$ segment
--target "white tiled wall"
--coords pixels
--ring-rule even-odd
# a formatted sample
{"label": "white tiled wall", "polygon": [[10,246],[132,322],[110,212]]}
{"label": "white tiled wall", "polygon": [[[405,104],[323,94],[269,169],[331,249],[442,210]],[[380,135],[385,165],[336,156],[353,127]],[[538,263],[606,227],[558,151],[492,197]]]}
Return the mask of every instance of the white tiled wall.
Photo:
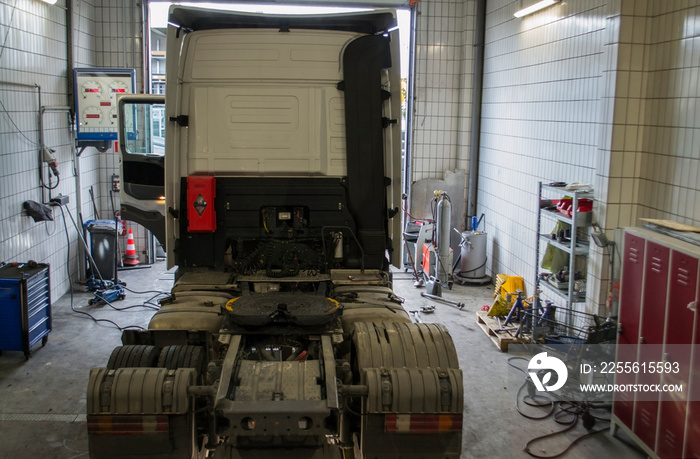
{"label": "white tiled wall", "polygon": [[[639,70],[639,62],[634,58],[638,55],[644,56],[641,89],[631,79],[628,83],[630,103],[638,90],[646,100],[638,114],[634,114],[634,107],[628,107],[625,123],[629,126],[639,123],[638,148],[634,163],[628,150],[621,166],[627,171],[634,167],[635,179],[634,184],[638,187],[639,217],[662,218],[700,226],[700,187],[697,176],[700,171],[700,118],[696,109],[700,92],[698,81],[700,73],[700,1],[670,2],[650,2],[647,6],[646,17],[632,16],[629,27],[633,29],[631,71]],[[646,35],[635,32],[646,25]]]}
{"label": "white tiled wall", "polygon": [[[641,158],[643,129],[641,125],[645,110],[644,89],[646,85],[644,42],[649,33],[650,27],[646,17],[647,1],[623,0],[619,2],[610,2],[607,6],[605,43],[603,49],[603,83],[599,116],[598,157],[595,185],[597,203],[595,210],[596,220],[612,239],[612,233],[615,227],[632,226],[636,224],[639,167]],[[588,268],[590,310],[595,313],[595,304],[606,304],[612,275],[610,269],[617,257],[610,248],[603,249],[592,245]]]}
{"label": "white tiled wall", "polygon": [[[489,262],[492,272],[523,276],[527,282],[530,295],[536,274],[535,260],[538,195],[537,182],[556,181],[594,183],[597,166],[600,106],[606,20],[605,1],[564,2],[519,20],[512,15],[522,6],[520,1],[494,0],[487,3],[485,63],[478,199],[479,213],[484,212],[490,240]],[[546,232],[554,228],[541,228]]]}
{"label": "white tiled wall", "polygon": [[[22,211],[22,204],[27,200],[42,202],[59,193],[70,196],[69,208],[73,218],[86,220],[95,218],[88,191],[93,185],[100,216],[111,215],[108,190],[111,175],[118,163],[113,153],[102,154],[88,147],[78,160],[74,155],[72,124],[64,110],[53,110],[73,104],[69,98],[66,35],[66,0],[58,0],[56,6],[32,0],[0,0],[0,101],[4,104],[0,108],[0,262],[35,260],[51,264],[52,300],[58,299],[69,287],[66,269],[68,250],[63,218],[59,209],[54,209],[54,222],[36,223]],[[140,3],[135,1],[111,2],[104,0],[73,0],[73,67],[124,67],[125,60],[128,66],[137,67],[137,79],[140,85],[141,39]],[[42,190],[39,178],[39,106],[52,108],[44,114],[44,144],[54,150],[59,164],[60,182],[53,191]],[[74,281],[78,278],[78,234],[70,218],[66,213],[70,251],[69,267]],[[75,161],[79,161],[83,199],[79,207],[76,201]],[[107,45],[111,51],[106,56],[101,53]],[[44,165],[43,174],[48,183],[48,170]],[[40,87],[41,105],[37,98]],[[121,11],[127,12],[122,20]]]}
{"label": "white tiled wall", "polygon": [[416,62],[414,105],[415,114],[414,125],[414,140],[412,156],[413,181],[428,178],[442,179],[444,171],[466,170],[468,164],[471,115],[472,81],[475,3],[471,0],[434,0],[418,3],[416,7],[417,21],[415,58]]}
{"label": "white tiled wall", "polygon": [[[45,145],[55,150],[54,154],[59,164],[60,182],[54,190],[43,190],[39,178],[39,90],[41,94],[41,107],[63,107],[68,106],[66,68],[66,16],[62,0],[53,6],[42,2],[1,0],[0,5],[0,38],[2,46],[0,53],[0,185],[0,261],[6,262],[34,260],[51,264],[52,299],[57,299],[68,287],[66,271],[67,243],[60,211],[54,209],[54,221],[36,223],[22,211],[22,204],[28,200],[47,202],[50,196],[60,193],[71,196],[70,209],[75,216],[75,182],[73,178],[71,124],[66,111],[48,111],[43,115]],[[77,233],[67,217],[71,246],[71,269],[76,270]],[[49,184],[48,168],[43,165],[42,170],[45,181]],[[17,84],[38,85],[33,88]],[[57,181],[51,178],[52,187]]]}

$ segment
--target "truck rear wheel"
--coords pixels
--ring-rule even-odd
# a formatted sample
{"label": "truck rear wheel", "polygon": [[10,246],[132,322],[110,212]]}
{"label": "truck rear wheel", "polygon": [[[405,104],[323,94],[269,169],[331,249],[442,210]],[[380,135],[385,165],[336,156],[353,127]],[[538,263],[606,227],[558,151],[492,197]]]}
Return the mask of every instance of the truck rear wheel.
{"label": "truck rear wheel", "polygon": [[107,364],[107,369],[112,369],[136,367],[154,367],[160,352],[158,347],[147,345],[125,345],[114,348]]}
{"label": "truck rear wheel", "polygon": [[[158,367],[170,370],[175,370],[183,368],[190,368],[196,370],[196,381],[201,383],[204,377],[205,355],[205,351],[203,347],[190,345],[172,345],[163,347],[157,362]],[[204,414],[207,402],[199,398],[195,402],[194,411],[200,414],[192,414],[192,419],[193,427],[192,438],[193,452],[192,459],[206,458],[206,449],[204,445],[207,439],[207,432],[205,427],[207,424],[207,418]]]}
{"label": "truck rear wheel", "polygon": [[194,368],[197,372],[197,380],[202,375],[204,364],[204,350],[201,346],[183,345],[175,345],[171,346],[165,346],[160,353],[156,366],[173,370],[181,368]]}

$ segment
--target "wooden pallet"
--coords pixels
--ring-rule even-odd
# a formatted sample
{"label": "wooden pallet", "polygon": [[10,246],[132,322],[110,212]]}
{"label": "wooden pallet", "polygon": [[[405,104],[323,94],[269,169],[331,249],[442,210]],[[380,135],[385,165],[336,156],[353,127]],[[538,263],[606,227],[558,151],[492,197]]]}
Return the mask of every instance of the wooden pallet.
{"label": "wooden pallet", "polygon": [[514,337],[515,331],[496,333],[499,328],[498,322],[495,318],[488,316],[488,312],[484,311],[476,311],[476,320],[477,324],[487,335],[498,348],[503,352],[507,352],[509,343],[517,343],[524,342],[524,340]]}

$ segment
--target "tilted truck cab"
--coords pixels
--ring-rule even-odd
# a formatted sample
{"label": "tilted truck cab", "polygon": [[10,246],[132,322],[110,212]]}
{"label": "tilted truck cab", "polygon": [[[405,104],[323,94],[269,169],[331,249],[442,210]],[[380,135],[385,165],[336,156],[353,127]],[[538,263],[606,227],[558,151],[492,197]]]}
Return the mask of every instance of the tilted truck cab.
{"label": "tilted truck cab", "polygon": [[[399,259],[400,223],[400,89],[395,12],[380,11],[324,16],[281,16],[246,14],[173,6],[169,16],[165,107],[153,95],[120,98],[120,149],[122,156],[122,212],[152,229],[165,245],[169,267],[178,266],[175,285],[145,331],[126,331],[104,367],[91,370],[87,397],[90,452],[92,458],[165,457],[270,458],[277,454],[292,458],[459,458],[461,450],[463,398],[462,376],[452,338],[441,324],[413,324],[392,289],[391,262]],[[165,125],[164,142],[159,141],[157,125],[146,116],[156,113]]]}

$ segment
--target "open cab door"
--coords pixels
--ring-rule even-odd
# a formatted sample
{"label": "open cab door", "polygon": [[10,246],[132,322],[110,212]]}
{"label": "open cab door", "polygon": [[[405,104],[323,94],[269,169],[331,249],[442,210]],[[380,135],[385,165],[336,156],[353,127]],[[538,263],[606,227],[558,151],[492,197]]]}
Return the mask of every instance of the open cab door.
{"label": "open cab door", "polygon": [[123,95],[118,100],[119,120],[119,152],[121,157],[120,166],[121,181],[120,200],[121,215],[123,219],[137,222],[153,233],[162,245],[166,246],[165,227],[165,192],[164,188],[165,128],[165,97],[157,95]]}

